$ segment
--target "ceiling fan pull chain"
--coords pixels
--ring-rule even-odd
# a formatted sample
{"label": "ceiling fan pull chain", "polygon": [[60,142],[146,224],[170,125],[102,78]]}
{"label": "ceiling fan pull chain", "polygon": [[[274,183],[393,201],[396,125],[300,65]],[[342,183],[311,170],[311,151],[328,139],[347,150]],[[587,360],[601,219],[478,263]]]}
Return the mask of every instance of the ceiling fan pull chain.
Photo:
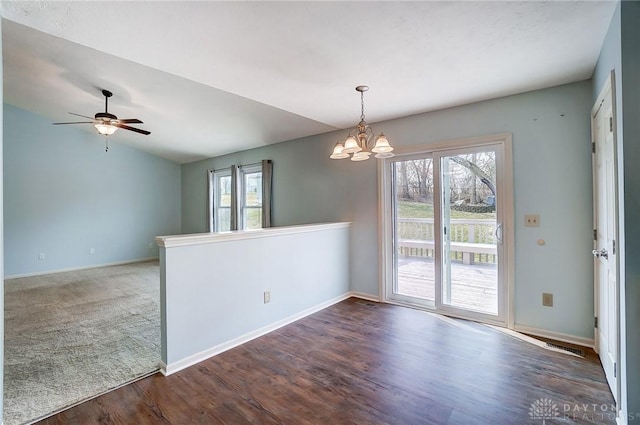
{"label": "ceiling fan pull chain", "polygon": [[108,142],[108,138],[109,137],[105,136],[105,152],[108,152],[109,148]]}

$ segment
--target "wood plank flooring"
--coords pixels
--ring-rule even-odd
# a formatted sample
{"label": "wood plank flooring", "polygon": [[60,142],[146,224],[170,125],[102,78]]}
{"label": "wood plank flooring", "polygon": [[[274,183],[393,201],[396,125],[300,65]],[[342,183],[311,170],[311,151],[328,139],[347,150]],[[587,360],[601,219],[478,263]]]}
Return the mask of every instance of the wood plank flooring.
{"label": "wood plank flooring", "polygon": [[[610,406],[613,401],[597,358],[591,353],[584,359],[545,350],[476,323],[446,318],[398,306],[373,303],[352,298],[171,376],[155,375],[109,393],[40,422],[44,424],[418,424],[480,425],[540,424],[543,420],[529,416],[532,403],[547,398],[556,407],[548,413],[562,424],[615,424],[601,405]],[[548,415],[547,424],[557,423]]]}

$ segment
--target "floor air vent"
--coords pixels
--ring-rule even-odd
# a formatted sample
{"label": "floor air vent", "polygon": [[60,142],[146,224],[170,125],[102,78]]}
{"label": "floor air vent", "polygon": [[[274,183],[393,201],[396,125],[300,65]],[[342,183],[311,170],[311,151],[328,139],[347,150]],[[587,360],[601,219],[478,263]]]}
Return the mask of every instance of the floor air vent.
{"label": "floor air vent", "polygon": [[585,356],[585,352],[583,350],[576,348],[569,347],[552,343],[547,342],[546,345],[549,347],[558,349],[572,353],[577,355],[583,357]]}

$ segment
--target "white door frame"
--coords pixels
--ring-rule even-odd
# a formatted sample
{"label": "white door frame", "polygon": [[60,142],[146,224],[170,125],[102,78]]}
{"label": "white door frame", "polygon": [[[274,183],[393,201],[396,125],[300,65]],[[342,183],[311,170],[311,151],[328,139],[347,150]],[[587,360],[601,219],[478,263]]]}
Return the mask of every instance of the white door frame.
{"label": "white door frame", "polygon": [[[515,258],[514,239],[513,169],[512,150],[512,133],[503,133],[493,135],[446,141],[431,144],[400,147],[395,150],[396,155],[406,155],[429,154],[466,148],[478,148],[491,145],[501,144],[503,151],[502,171],[504,184],[498,196],[502,197],[504,204],[502,227],[504,249],[503,253],[504,271],[503,277],[504,283],[504,317],[494,324],[514,329],[514,262]],[[393,279],[393,270],[392,263],[394,246],[393,239],[392,207],[393,205],[390,174],[391,160],[385,159],[378,162],[379,218],[380,275],[379,284],[380,301],[389,303],[400,304],[389,297],[387,283]],[[441,311],[448,315],[457,316],[455,312]],[[471,318],[466,314],[464,318]]]}
{"label": "white door frame", "polygon": [[[610,73],[604,84],[592,109],[590,117],[593,152],[592,158],[593,178],[593,206],[594,234],[597,226],[597,207],[596,203],[597,181],[596,175],[597,165],[595,142],[596,123],[595,118],[608,93],[610,92],[612,113],[613,147],[614,181],[614,198],[613,213],[615,221],[613,240],[619,242],[618,180],[617,147],[616,102],[614,69]],[[620,277],[619,256],[616,252],[614,263],[609,266],[615,267],[615,272],[616,314],[614,318],[615,329],[617,373],[615,375],[616,397],[619,410],[621,389],[620,369],[621,365],[620,358]],[[598,269],[594,263],[594,318],[599,316],[599,280]],[[594,324],[594,350],[599,353],[599,329]],[[596,236],[594,235],[593,250],[602,248],[597,246]]]}

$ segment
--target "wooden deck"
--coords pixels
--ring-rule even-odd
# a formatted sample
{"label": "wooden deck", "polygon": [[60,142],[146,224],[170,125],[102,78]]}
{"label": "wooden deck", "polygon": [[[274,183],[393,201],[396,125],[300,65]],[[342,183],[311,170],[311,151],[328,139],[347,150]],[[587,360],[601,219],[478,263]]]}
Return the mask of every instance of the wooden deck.
{"label": "wooden deck", "polygon": [[[451,305],[457,307],[493,314],[497,314],[497,268],[495,264],[465,264],[454,262],[451,267],[452,282],[451,287]],[[408,256],[398,256],[398,294],[406,295],[434,301],[434,284],[435,280],[434,261],[430,258],[420,258]]]}

